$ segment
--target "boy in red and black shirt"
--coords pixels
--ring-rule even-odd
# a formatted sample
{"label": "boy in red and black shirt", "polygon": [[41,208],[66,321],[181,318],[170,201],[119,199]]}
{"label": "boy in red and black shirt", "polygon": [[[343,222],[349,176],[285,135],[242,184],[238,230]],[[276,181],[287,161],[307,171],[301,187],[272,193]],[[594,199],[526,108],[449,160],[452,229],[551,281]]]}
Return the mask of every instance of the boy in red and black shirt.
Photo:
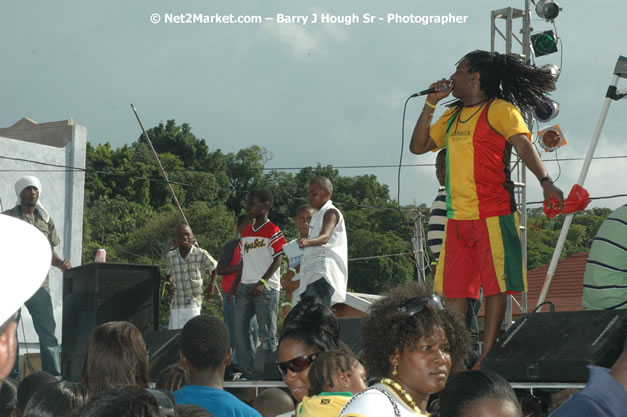
{"label": "boy in red and black shirt", "polygon": [[[265,361],[271,359],[276,349],[277,316],[280,287],[280,267],[285,239],[280,229],[268,219],[268,214],[273,201],[272,193],[266,189],[254,189],[247,194],[247,212],[254,222],[243,230],[240,242],[240,251],[242,258],[242,268],[229,292],[229,296],[235,295],[235,342],[239,365],[246,378],[262,377]],[[248,327],[250,320],[256,314],[259,330],[260,345],[254,358],[247,354],[246,345],[249,339]]]}

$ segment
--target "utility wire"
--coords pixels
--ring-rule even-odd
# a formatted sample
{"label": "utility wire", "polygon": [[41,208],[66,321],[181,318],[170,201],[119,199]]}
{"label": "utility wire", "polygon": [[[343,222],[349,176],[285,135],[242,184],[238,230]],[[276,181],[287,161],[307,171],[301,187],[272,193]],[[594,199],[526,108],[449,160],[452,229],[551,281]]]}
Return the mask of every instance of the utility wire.
{"label": "utility wire", "polygon": [[[250,171],[277,171],[300,170],[307,168],[315,168],[310,166],[303,167],[274,167],[252,168],[214,168],[207,170],[177,169],[169,170],[169,172],[211,173],[217,171],[241,170]],[[13,160],[13,161],[34,163],[41,165],[62,168],[64,169],[57,172],[69,172],[73,171],[92,172],[97,172],[112,175],[126,175],[109,171],[100,171],[90,168],[84,168],[48,163],[29,159],[8,157],[0,155],[0,159]],[[333,169],[350,169],[399,168],[398,164],[384,164],[382,165],[360,165],[332,166]],[[596,156],[592,158],[593,160],[616,159],[626,159],[627,155],[615,155],[613,156]],[[2,169],[0,172],[20,172],[25,171],[56,172],[55,170],[11,169]],[[424,163],[422,164],[404,164],[400,165],[402,168],[411,167],[433,167],[433,163]],[[578,161],[585,160],[585,158],[560,158],[560,162],[567,161]],[[557,162],[552,159],[550,160],[543,160],[543,162]]]}

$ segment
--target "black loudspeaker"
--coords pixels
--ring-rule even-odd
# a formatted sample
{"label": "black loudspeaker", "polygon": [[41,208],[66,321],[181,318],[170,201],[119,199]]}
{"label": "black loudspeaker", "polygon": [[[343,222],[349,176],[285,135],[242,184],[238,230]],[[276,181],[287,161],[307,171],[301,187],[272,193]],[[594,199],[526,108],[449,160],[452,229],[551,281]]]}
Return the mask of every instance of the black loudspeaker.
{"label": "black loudspeaker", "polygon": [[608,367],[615,361],[623,350],[627,321],[627,310],[606,310],[604,311],[592,311],[526,314],[516,321],[500,339],[481,364],[481,368],[493,371],[501,375],[511,382],[586,382],[588,378],[587,365],[598,365]]}
{"label": "black loudspeaker", "polygon": [[360,342],[360,334],[363,318],[341,318],[338,319],[340,327],[340,340],[346,344],[352,351],[357,357],[361,351]]}
{"label": "black loudspeaker", "polygon": [[159,375],[163,369],[172,364],[179,363],[180,359],[181,343],[181,329],[176,330],[166,330],[145,334],[144,337],[147,347],[149,358],[149,375],[151,381],[156,382]]}
{"label": "black loudspeaker", "polygon": [[115,263],[91,263],[67,270],[63,276],[63,316],[62,339],[62,374],[64,379],[74,381],[80,378],[87,344],[90,333],[97,325],[111,321],[127,321],[132,323],[144,334],[157,330],[159,325],[159,295],[160,267],[155,265],[120,264]]}

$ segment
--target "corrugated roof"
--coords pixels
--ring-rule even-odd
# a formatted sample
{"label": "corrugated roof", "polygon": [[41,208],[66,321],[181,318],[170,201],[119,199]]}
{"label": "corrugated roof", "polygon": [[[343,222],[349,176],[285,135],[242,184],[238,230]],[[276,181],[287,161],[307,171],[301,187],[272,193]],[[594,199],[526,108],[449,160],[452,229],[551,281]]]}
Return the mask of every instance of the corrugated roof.
{"label": "corrugated roof", "polygon": [[[589,252],[580,252],[559,261],[548,292],[545,301],[551,301],[555,306],[555,311],[559,312],[564,311],[582,311],[583,279]],[[529,312],[533,311],[536,306],[545,281],[549,265],[548,264],[529,271],[527,275],[528,284],[527,303]],[[522,313],[518,306],[513,305],[513,315],[516,316]],[[516,295],[515,297],[522,305],[522,295]],[[479,316],[484,316],[484,304],[482,306]],[[545,312],[549,311],[547,305],[542,309]]]}

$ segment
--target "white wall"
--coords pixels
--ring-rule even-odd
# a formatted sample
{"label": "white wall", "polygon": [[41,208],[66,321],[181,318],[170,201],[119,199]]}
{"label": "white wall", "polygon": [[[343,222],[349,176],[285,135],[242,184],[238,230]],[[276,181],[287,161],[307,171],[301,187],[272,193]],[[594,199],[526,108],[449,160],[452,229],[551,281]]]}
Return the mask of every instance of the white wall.
{"label": "white wall", "polygon": [[[81,264],[84,189],[85,177],[83,170],[71,170],[63,167],[85,168],[87,128],[67,121],[37,124],[27,119],[23,119],[12,127],[0,130],[0,201],[2,205],[2,212],[16,206],[17,198],[14,188],[15,181],[22,176],[31,175],[38,177],[41,182],[40,200],[55,223],[61,242],[55,249],[60,258],[69,259],[74,267]],[[62,274],[56,267],[51,267],[49,277],[56,324],[56,335],[61,345],[62,309]],[[33,327],[27,308],[22,308],[22,319],[29,351],[38,350],[38,339]],[[17,333],[20,340],[21,354],[25,353],[23,332],[21,323]],[[59,166],[48,166],[28,161],[35,161]]]}

